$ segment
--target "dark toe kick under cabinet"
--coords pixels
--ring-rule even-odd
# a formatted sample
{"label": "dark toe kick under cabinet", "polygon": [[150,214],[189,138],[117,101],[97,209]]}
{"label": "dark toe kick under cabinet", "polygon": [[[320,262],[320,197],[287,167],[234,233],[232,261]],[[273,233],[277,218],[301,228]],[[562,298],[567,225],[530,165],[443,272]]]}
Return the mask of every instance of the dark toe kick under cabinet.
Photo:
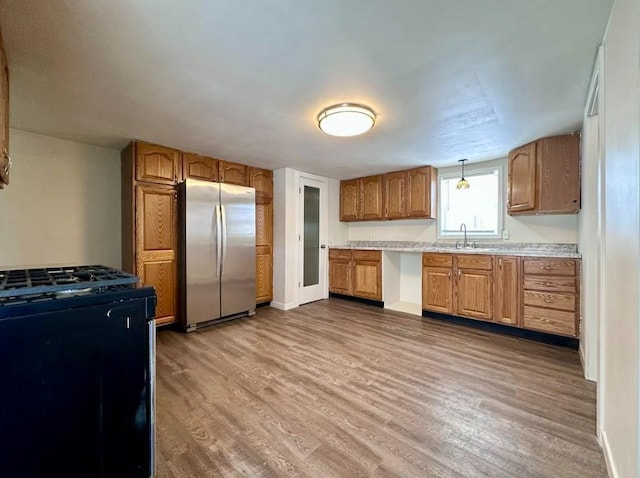
{"label": "dark toe kick under cabinet", "polygon": [[544,333],[569,337],[577,337],[579,333],[579,294],[580,260],[571,258],[529,257],[471,254],[424,253],[422,260],[422,309],[426,311],[495,323]]}

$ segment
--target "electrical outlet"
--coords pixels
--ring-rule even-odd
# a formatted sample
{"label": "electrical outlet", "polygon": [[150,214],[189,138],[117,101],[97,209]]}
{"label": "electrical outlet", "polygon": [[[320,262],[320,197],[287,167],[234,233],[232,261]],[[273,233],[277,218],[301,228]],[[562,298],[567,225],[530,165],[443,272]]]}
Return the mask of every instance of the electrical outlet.
{"label": "electrical outlet", "polygon": [[509,238],[509,231],[506,229],[505,228],[502,232],[502,239],[504,240],[508,240]]}

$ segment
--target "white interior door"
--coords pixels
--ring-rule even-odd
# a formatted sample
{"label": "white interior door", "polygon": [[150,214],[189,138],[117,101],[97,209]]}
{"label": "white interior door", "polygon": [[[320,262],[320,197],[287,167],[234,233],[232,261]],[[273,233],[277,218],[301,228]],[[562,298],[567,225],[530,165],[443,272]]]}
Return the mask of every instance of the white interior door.
{"label": "white interior door", "polygon": [[298,183],[299,194],[298,207],[298,246],[299,270],[298,274],[299,288],[299,305],[326,298],[327,293],[326,279],[327,252],[326,243],[327,183],[316,179],[300,176]]}

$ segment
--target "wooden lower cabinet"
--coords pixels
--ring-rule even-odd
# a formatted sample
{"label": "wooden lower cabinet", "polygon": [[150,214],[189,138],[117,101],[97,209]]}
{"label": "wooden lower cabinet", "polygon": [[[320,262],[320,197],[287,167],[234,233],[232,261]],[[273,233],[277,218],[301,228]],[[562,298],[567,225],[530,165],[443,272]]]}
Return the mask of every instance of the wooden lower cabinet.
{"label": "wooden lower cabinet", "polygon": [[520,273],[520,258],[504,256],[506,257],[496,257],[495,275],[494,282],[494,321],[501,324],[512,325],[521,325],[520,314],[520,290],[521,286]]}
{"label": "wooden lower cabinet", "polygon": [[269,250],[264,254],[256,253],[256,303],[258,304],[272,301],[273,280],[272,282],[273,268],[273,264],[271,251]]}
{"label": "wooden lower cabinet", "polygon": [[176,284],[176,259],[172,260],[157,260],[139,261],[137,273],[141,282],[147,285],[152,285],[155,289],[157,298],[156,313],[156,325],[164,325],[176,322],[176,314],[177,306],[176,299],[177,295]]}
{"label": "wooden lower cabinet", "polygon": [[428,311],[489,321],[546,333],[577,338],[579,331],[579,281],[580,261],[576,259],[567,259],[532,257],[496,256],[476,254],[436,254],[424,253],[423,258],[422,287],[422,309]]}
{"label": "wooden lower cabinet", "polygon": [[351,257],[350,250],[349,253],[349,258],[335,257],[329,259],[329,291],[333,293],[344,295],[353,295],[352,280]]}
{"label": "wooden lower cabinet", "polygon": [[574,337],[579,335],[579,282],[580,261],[576,259],[542,258],[523,258],[523,281],[522,304],[523,327],[543,332]]}
{"label": "wooden lower cabinet", "polygon": [[382,263],[380,251],[340,249],[329,249],[329,291],[333,293],[380,301],[382,301]]}
{"label": "wooden lower cabinet", "polygon": [[453,292],[452,271],[450,268],[430,267],[423,266],[422,309],[447,314],[453,313]]}
{"label": "wooden lower cabinet", "polygon": [[382,276],[381,251],[365,251],[353,250],[353,257],[352,280],[353,288],[352,292],[353,296],[380,301],[382,300]]}
{"label": "wooden lower cabinet", "polygon": [[492,295],[493,271],[469,270],[457,269],[455,286],[456,296],[456,307],[457,315],[486,320],[492,320]]}

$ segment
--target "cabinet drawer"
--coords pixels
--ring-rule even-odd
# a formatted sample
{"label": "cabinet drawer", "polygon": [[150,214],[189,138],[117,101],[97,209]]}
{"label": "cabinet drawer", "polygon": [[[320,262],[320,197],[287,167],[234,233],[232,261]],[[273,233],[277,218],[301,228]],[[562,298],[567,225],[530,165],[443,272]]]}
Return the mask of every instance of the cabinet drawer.
{"label": "cabinet drawer", "polygon": [[556,275],[569,276],[576,276],[576,267],[575,260],[571,259],[541,258],[524,258],[524,275],[533,274]]}
{"label": "cabinet drawer", "polygon": [[575,319],[575,313],[534,307],[528,306],[524,306],[524,317],[523,324],[525,328],[549,333],[570,336],[576,336]]}
{"label": "cabinet drawer", "polygon": [[488,255],[473,255],[456,255],[456,264],[459,269],[491,270],[493,269],[493,257]]}
{"label": "cabinet drawer", "polygon": [[351,260],[352,254],[352,250],[348,249],[335,249],[333,248],[329,250],[329,259],[342,259]]}
{"label": "cabinet drawer", "polygon": [[452,267],[453,263],[453,256],[450,254],[439,254],[426,253],[428,254],[423,254],[422,258],[423,266],[430,267],[442,267],[446,268],[448,267]]}
{"label": "cabinet drawer", "polygon": [[563,310],[573,312],[575,312],[576,306],[576,297],[572,294],[565,294],[549,293],[533,291],[524,291],[524,304],[527,306],[544,307]]}
{"label": "cabinet drawer", "polygon": [[575,277],[564,277],[542,276],[525,276],[524,279],[523,290],[531,290],[555,292],[563,292],[576,293],[576,281]]}
{"label": "cabinet drawer", "polygon": [[353,261],[381,261],[381,251],[367,250],[353,250]]}

